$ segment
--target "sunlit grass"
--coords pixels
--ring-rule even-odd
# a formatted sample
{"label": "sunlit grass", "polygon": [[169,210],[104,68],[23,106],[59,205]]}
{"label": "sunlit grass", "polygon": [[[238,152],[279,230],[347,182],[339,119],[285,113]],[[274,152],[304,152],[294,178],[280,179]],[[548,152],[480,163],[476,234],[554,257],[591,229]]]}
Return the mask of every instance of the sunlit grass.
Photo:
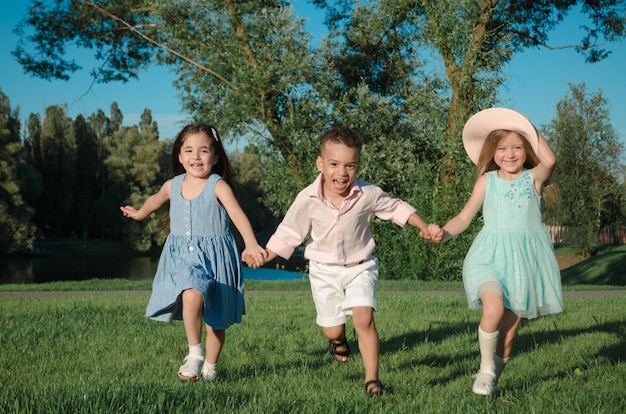
{"label": "sunlit grass", "polygon": [[468,311],[464,296],[384,292],[379,293],[380,310],[376,315],[381,341],[381,380],[395,392],[377,399],[367,399],[363,390],[363,369],[353,328],[348,323],[348,336],[354,352],[350,363],[340,366],[327,355],[325,338],[314,322],[315,313],[309,291],[247,295],[247,312],[242,324],[230,327],[220,364],[223,376],[216,384],[184,383],[177,378],[176,372],[187,350],[182,323],[163,324],[143,318],[148,295],[116,296],[73,295],[58,297],[5,297],[0,300],[0,413],[113,412],[133,413],[196,412],[277,413],[387,412],[391,413],[510,412],[563,413],[582,412],[625,413],[626,370],[623,362],[626,332],[625,298],[566,298],[565,313],[526,322],[520,328],[514,356],[501,380],[502,398],[485,398],[471,394],[471,376],[478,366],[476,331],[479,313]]}

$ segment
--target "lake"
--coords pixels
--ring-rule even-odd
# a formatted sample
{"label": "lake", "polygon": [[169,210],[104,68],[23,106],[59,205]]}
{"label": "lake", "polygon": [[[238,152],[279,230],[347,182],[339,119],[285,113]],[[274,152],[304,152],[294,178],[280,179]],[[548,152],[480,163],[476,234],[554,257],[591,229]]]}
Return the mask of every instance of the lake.
{"label": "lake", "polygon": [[[154,257],[62,257],[35,256],[33,257],[22,257],[0,258],[0,284],[17,283],[42,283],[58,281],[73,281],[93,279],[125,279],[132,280],[149,279],[153,277],[158,263],[158,258]],[[253,269],[244,266],[243,271],[244,279],[253,280],[297,280],[307,278],[306,274],[293,271],[267,268]]]}

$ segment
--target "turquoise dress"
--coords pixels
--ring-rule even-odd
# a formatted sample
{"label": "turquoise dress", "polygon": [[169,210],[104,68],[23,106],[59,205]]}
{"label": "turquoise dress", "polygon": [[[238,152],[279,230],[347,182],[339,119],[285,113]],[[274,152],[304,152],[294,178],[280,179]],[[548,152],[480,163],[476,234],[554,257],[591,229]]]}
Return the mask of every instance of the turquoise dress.
{"label": "turquoise dress", "polygon": [[542,223],[540,203],[542,198],[537,194],[533,181],[531,170],[524,170],[520,176],[510,181],[499,178],[496,171],[487,172],[486,192],[483,204],[484,226],[475,239],[466,256],[463,266],[463,280],[469,307],[475,310],[483,308],[479,296],[479,287],[486,282],[497,282],[503,290],[505,307],[521,317],[531,319],[543,315],[560,313],[563,309],[563,305],[560,273],[550,238]]}
{"label": "turquoise dress", "polygon": [[171,187],[170,208],[170,233],[165,241],[153,282],[151,298],[147,307],[146,316],[153,319],[168,322],[174,319],[182,320],[182,292],[187,289],[195,289],[204,296],[203,321],[214,329],[221,330],[241,321],[241,316],[245,314],[244,293],[244,282],[242,276],[240,254],[230,227],[230,219],[225,209],[216,198],[214,190],[216,183],[222,178],[215,173],[210,176],[201,194],[196,198],[189,200],[182,198],[182,184],[185,173],[173,178]]}

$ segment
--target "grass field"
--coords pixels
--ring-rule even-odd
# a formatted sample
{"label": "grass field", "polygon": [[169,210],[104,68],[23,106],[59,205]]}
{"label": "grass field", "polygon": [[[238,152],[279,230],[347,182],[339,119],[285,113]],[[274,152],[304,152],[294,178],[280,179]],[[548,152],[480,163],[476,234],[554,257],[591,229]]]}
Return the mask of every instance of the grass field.
{"label": "grass field", "polygon": [[[306,281],[280,282],[247,282],[247,313],[242,324],[230,327],[220,362],[222,376],[217,383],[185,383],[175,375],[187,351],[182,322],[160,323],[143,318],[151,281],[94,280],[33,285],[0,285],[0,413],[440,413],[626,413],[626,295],[565,297],[565,313],[521,323],[513,357],[501,379],[502,396],[493,399],[471,393],[472,375],[476,372],[479,362],[476,328],[481,314],[468,310],[460,282],[380,281],[378,298],[380,311],[375,315],[381,339],[381,379],[394,393],[370,400],[363,391],[363,368],[354,331],[348,323],[348,336],[354,354],[349,364],[335,363],[327,353],[327,342],[315,322],[315,312]],[[572,265],[563,271],[564,290],[589,290],[624,289],[624,251],[622,247],[604,251],[592,260]],[[610,285],[592,284],[600,279],[611,281]],[[96,294],[84,291],[106,291]]]}
{"label": "grass field", "polygon": [[380,312],[376,314],[381,340],[381,378],[395,393],[370,400],[362,390],[363,368],[352,328],[347,329],[354,354],[348,365],[334,363],[326,351],[326,341],[314,322],[314,309],[308,292],[271,293],[250,292],[247,298],[248,312],[242,324],[229,328],[227,343],[219,363],[223,375],[218,383],[184,383],[175,374],[187,350],[182,323],[163,324],[142,318],[149,297],[143,293],[131,295],[79,295],[42,297],[3,297],[0,302],[0,413],[194,413],[199,412],[268,413],[371,413],[470,413],[474,412],[529,413],[626,413],[626,369],[624,358],[626,332],[625,297],[567,298],[565,313],[522,323],[514,355],[501,380],[503,395],[499,398],[482,397],[471,394],[472,376],[479,363],[476,334],[479,313],[468,311],[463,295],[384,292],[379,293]]}

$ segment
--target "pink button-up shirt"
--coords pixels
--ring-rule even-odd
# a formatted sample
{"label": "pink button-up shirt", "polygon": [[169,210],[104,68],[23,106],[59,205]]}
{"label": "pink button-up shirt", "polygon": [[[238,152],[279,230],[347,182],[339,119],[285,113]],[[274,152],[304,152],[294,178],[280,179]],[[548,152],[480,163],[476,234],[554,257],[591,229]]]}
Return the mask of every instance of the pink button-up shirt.
{"label": "pink button-up shirt", "polygon": [[309,234],[305,250],[305,257],[310,260],[325,264],[337,264],[344,265],[358,263],[368,258],[374,249],[375,243],[369,228],[369,223],[372,213],[384,220],[392,220],[401,227],[406,226],[409,216],[417,210],[406,202],[391,197],[377,186],[360,180],[355,180],[348,195],[343,201],[340,210],[322,196],[322,174],[314,182],[299,193],[287,212],[283,220],[270,239],[266,247],[287,260]]}

